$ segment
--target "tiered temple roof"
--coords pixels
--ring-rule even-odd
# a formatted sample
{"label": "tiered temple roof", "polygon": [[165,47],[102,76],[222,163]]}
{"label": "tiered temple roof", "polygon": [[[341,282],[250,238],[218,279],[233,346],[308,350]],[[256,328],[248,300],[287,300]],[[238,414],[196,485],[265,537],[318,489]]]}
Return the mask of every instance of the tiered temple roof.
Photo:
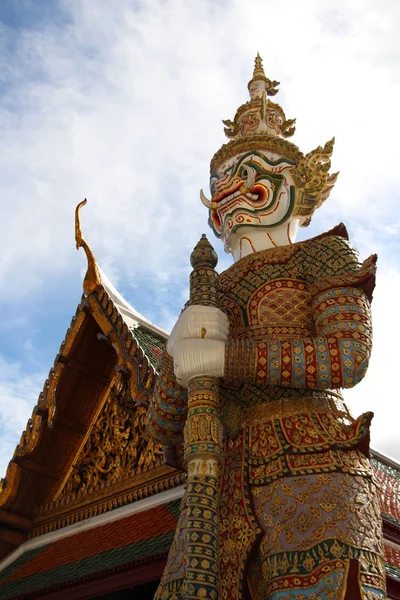
{"label": "tiered temple roof", "polygon": [[[109,591],[121,589],[121,585],[136,585],[161,576],[167,553],[172,542],[179,514],[180,497],[179,493],[162,493],[151,503],[143,500],[122,509],[115,509],[105,520],[103,515],[86,522],[86,526],[76,525],[33,539],[11,557],[9,561],[4,561],[0,576],[0,599],[15,597],[28,598],[35,596],[40,589],[42,594],[64,590],[65,598],[73,598],[76,591],[81,598],[84,589],[91,589],[90,594],[94,593],[93,582],[96,588],[101,590],[106,579]],[[173,500],[167,499],[174,496]]]}
{"label": "tiered temple roof", "polygon": [[157,376],[157,365],[168,334],[141,315],[121,296],[98,266],[85,241],[81,238],[87,254],[89,266],[84,285],[85,292],[24,432],[9,464],[0,492],[0,559],[6,556],[26,540],[92,517],[156,493],[181,484],[184,473],[164,464],[162,448],[144,436],[144,424],[147,405]]}

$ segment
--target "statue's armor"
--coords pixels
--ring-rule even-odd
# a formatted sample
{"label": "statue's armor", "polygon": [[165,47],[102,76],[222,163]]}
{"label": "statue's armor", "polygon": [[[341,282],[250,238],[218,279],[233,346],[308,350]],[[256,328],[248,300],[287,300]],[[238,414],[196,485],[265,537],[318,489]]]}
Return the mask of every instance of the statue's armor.
{"label": "statue's armor", "polygon": [[[343,599],[347,583],[363,599],[385,598],[385,577],[379,505],[368,456],[370,412],[354,420],[337,389],[354,385],[363,377],[369,358],[372,336],[369,304],[374,284],[374,256],[361,264],[357,251],[341,235],[346,230],[338,229],[308,241],[262,251],[245,257],[220,275],[220,306],[230,320],[230,333],[226,347],[225,377],[220,386],[222,419],[226,439],[220,498],[220,599],[252,598],[280,600]],[[148,428],[154,438],[167,445],[180,442],[186,415],[186,391],[176,383],[170,357],[165,354],[157,387],[148,415]],[[185,572],[184,546],[185,506],[157,598],[181,598],[179,588]]]}

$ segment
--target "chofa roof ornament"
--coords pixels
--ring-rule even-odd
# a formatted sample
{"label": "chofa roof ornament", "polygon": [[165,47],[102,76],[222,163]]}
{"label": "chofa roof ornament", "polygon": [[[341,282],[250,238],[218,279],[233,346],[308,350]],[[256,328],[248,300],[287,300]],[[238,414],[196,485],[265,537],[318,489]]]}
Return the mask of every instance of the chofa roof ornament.
{"label": "chofa roof ornament", "polygon": [[80,210],[87,202],[86,198],[78,204],[75,210],[75,235],[76,247],[78,250],[82,247],[85,251],[88,263],[87,273],[86,273],[83,284],[85,294],[88,295],[98,288],[101,284],[101,279],[99,270],[95,258],[91,249],[82,234],[80,223]]}
{"label": "chofa roof ornament", "polygon": [[[295,165],[291,172],[296,185],[295,203],[292,218],[297,218],[302,226],[308,225],[314,212],[327,198],[336,181],[338,173],[328,174],[331,165],[330,158],[333,150],[334,138],[326,143],[323,147],[319,146],[314,150],[304,155],[297,146],[288,140],[295,132],[295,119],[288,119],[280,105],[271,101],[268,97],[277,95],[279,82],[271,80],[265,75],[261,57],[257,54],[252,78],[247,85],[251,99],[238,108],[233,121],[223,120],[225,134],[231,140],[219,149],[211,160],[211,178],[231,159],[248,152],[262,151],[271,153],[276,160],[281,158],[291,161]],[[214,197],[209,201],[201,191],[201,200],[210,211],[217,209]],[[247,187],[244,180],[243,185]]]}

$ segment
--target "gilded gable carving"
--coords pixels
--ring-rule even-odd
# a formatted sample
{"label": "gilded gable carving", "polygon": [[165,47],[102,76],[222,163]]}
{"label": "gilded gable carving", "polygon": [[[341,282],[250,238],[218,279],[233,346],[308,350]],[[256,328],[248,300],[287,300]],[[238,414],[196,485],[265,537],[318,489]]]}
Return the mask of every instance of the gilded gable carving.
{"label": "gilded gable carving", "polygon": [[126,392],[128,385],[124,383],[117,392],[110,393],[95,423],[83,449],[59,497],[60,501],[75,495],[87,494],[99,487],[109,486],[162,464],[163,455],[161,446],[144,437],[147,407],[142,404],[135,404],[129,396],[129,402]]}

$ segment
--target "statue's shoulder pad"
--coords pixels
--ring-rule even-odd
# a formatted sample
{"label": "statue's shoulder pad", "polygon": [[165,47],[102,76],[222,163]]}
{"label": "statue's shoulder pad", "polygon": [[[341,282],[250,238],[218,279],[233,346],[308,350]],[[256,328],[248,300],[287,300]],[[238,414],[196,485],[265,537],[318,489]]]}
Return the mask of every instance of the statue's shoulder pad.
{"label": "statue's shoulder pad", "polygon": [[305,250],[308,250],[314,252],[318,250],[324,248],[328,250],[335,251],[339,253],[347,252],[348,251],[357,252],[353,245],[352,245],[348,239],[340,236],[332,235],[323,235],[312,238],[303,242]]}

